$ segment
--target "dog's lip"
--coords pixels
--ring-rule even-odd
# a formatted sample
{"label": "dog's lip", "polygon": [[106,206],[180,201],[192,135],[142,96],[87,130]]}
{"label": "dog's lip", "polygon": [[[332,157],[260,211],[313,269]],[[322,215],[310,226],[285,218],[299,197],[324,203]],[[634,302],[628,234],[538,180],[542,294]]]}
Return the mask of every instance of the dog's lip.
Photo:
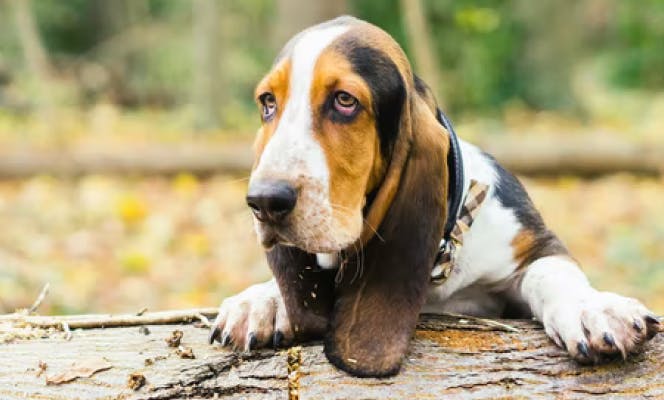
{"label": "dog's lip", "polygon": [[261,241],[262,246],[267,250],[271,250],[275,245],[280,244],[286,246],[294,246],[294,244],[290,241],[281,233],[275,230],[271,230],[265,233]]}

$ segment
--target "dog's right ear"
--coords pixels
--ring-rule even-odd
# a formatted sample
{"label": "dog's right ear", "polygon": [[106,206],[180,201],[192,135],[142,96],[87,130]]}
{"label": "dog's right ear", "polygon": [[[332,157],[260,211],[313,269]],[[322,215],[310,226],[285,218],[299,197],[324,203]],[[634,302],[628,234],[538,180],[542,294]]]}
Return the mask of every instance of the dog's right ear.
{"label": "dog's right ear", "polygon": [[294,247],[275,245],[271,250],[267,251],[267,260],[274,275],[285,303],[295,340],[300,342],[308,340],[321,338],[328,326],[328,320],[334,303],[334,276],[337,270],[328,270],[319,268],[317,263],[316,256]]}

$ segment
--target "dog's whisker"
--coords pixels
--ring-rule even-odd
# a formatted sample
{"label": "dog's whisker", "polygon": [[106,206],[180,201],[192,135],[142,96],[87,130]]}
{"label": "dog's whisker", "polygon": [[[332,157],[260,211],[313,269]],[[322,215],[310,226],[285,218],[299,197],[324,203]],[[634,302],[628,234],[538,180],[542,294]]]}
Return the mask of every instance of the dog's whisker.
{"label": "dog's whisker", "polygon": [[[364,217],[362,217],[363,223],[370,228],[375,235],[383,242],[385,242],[385,239],[380,235],[375,227],[370,224],[368,220]],[[333,210],[334,209],[341,211],[347,212],[351,212],[355,210],[348,207],[341,205],[333,203],[329,203]]]}
{"label": "dog's whisker", "polygon": [[247,175],[239,178],[227,179],[221,181],[222,184],[238,183],[240,182],[247,181],[250,179],[251,175]]}

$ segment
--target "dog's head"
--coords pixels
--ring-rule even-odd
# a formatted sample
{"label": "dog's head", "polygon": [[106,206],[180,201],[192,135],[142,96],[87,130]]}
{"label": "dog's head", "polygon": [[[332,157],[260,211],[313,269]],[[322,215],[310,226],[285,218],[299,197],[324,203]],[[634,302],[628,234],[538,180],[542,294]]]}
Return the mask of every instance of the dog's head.
{"label": "dog's head", "polygon": [[[254,213],[257,232],[263,245],[268,248],[277,243],[292,245],[311,253],[334,253],[358,241],[364,226],[363,212],[368,198],[374,196],[385,176],[399,134],[407,87],[413,85],[408,63],[398,44],[382,30],[346,16],[306,30],[293,38],[281,52],[272,69],[258,85],[255,94],[262,118],[262,124],[255,143],[256,159],[249,187],[248,202]],[[367,220],[367,224],[381,222]]]}
{"label": "dog's head", "polygon": [[[351,258],[348,264],[362,271],[360,279],[342,280],[335,290],[325,353],[336,365],[360,375],[385,375],[395,372],[404,353],[422,303],[446,211],[447,172],[445,166],[448,144],[446,130],[435,120],[436,105],[428,88],[414,76],[402,49],[387,33],[368,23],[349,17],[341,17],[306,30],[295,36],[282,50],[271,70],[257,86],[256,99],[263,120],[255,144],[256,157],[246,200],[254,213],[256,229],[262,243],[270,252],[271,265],[281,285],[292,285],[282,292],[285,297],[296,297],[293,280],[279,279],[279,270],[302,267],[297,265],[276,265],[294,257],[281,257],[276,253],[288,248],[308,254],[335,253],[349,248],[360,249],[361,257]],[[286,301],[290,314],[296,314],[303,301]]]}

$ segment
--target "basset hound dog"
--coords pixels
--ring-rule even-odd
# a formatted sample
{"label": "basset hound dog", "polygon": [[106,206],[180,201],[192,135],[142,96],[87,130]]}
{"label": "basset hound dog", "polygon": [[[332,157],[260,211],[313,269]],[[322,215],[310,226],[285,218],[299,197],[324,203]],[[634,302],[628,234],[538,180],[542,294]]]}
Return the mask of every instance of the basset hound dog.
{"label": "basset hound dog", "polygon": [[474,146],[458,139],[447,117],[438,108],[430,89],[415,75],[402,49],[390,35],[372,24],[350,17],[341,17],[301,31],[287,43],[254,93],[263,119],[255,143],[255,161],[250,178],[247,197],[259,239],[265,250],[274,278],[223,301],[209,339],[243,350],[323,338],[325,354],[332,364],[356,376],[389,376],[398,372],[420,313],[451,312],[484,317],[533,317],[542,323],[548,336],[579,362],[590,363],[635,352],[662,329],[658,318],[637,300],[594,289],[564,245],[546,226],[519,181],[492,158]]}

